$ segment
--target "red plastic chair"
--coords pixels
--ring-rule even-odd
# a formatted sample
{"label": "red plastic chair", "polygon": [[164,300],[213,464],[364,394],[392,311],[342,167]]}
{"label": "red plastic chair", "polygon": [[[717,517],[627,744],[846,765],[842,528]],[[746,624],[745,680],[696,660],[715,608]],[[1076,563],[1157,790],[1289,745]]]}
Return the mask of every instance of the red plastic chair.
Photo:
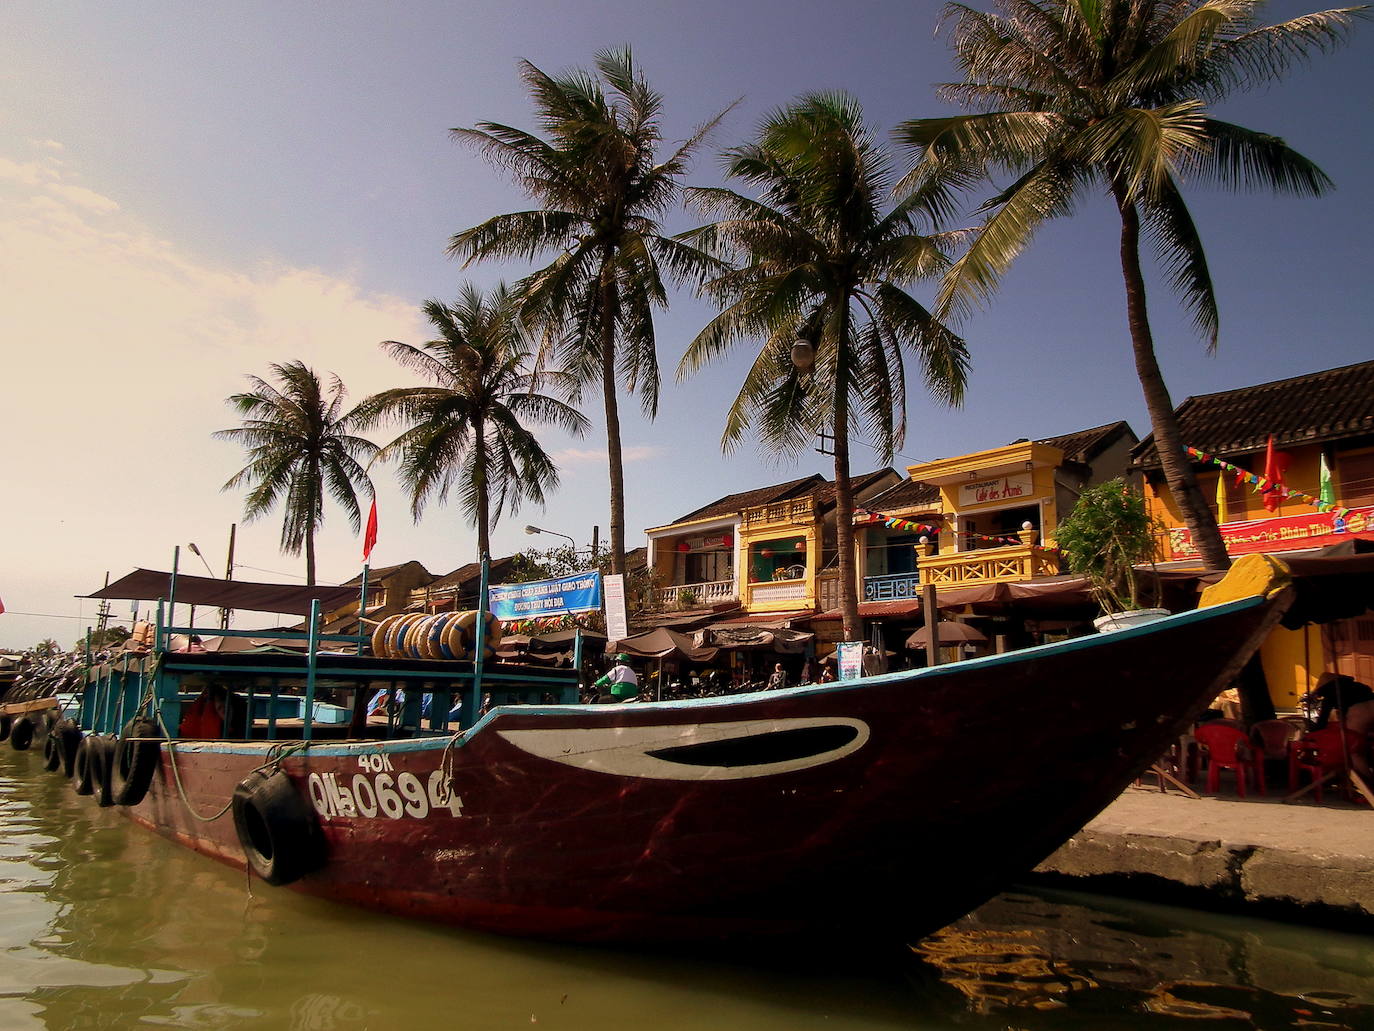
{"label": "red plastic chair", "polygon": [[1262,796],[1266,794],[1266,786],[1262,755],[1251,746],[1249,739],[1244,731],[1221,721],[1211,721],[1197,725],[1193,736],[1205,752],[1208,764],[1207,792],[1217,793],[1222,770],[1229,769],[1235,773],[1237,794],[1242,798],[1246,797],[1246,784],[1247,774],[1253,777],[1258,793]]}
{"label": "red plastic chair", "polygon": [[[1312,791],[1315,800],[1320,803],[1322,799],[1322,781],[1332,773],[1347,768],[1347,756],[1355,756],[1365,745],[1365,735],[1334,724],[1309,733],[1289,745],[1289,793],[1298,790],[1300,774],[1305,770],[1314,784]],[[1348,784],[1343,779],[1340,784],[1343,796],[1348,797]],[[1342,734],[1346,740],[1342,747]]]}
{"label": "red plastic chair", "polygon": [[1250,729],[1251,741],[1261,753],[1265,760],[1287,760],[1289,756],[1289,743],[1301,737],[1306,729],[1292,722],[1280,719],[1258,721]]}

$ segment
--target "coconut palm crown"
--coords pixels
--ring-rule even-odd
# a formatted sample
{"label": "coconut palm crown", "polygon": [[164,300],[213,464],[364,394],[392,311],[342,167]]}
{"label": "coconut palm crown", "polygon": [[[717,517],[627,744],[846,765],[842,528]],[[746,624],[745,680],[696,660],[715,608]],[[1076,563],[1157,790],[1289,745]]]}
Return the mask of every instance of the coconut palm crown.
{"label": "coconut palm crown", "polygon": [[571,388],[570,377],[559,373],[530,373],[532,355],[526,343],[513,296],[503,283],[486,296],[475,286],[467,284],[452,307],[431,298],[422,309],[439,336],[419,346],[389,340],[380,345],[398,364],[427,381],[429,385],[394,388],[371,396],[358,405],[358,418],[365,426],[390,420],[406,427],[378,456],[398,459],[400,479],[410,495],[412,517],[418,520],[429,500],[443,501],[456,485],[461,507],[477,530],[478,557],[490,554],[489,531],[507,509],[514,512],[526,501],[542,505],[559,480],[557,467],[527,425],[537,423],[552,425],[580,436],[588,421],[566,402],[539,391],[547,386],[564,393]]}
{"label": "coconut palm crown", "polygon": [[540,207],[497,216],[452,236],[448,252],[468,264],[485,258],[534,258],[552,250],[559,256],[519,284],[523,317],[544,335],[540,353],[583,384],[597,384],[603,397],[610,484],[610,547],[613,572],[624,573],[624,480],[618,390],[621,381],[649,419],[656,415],[660,384],[653,313],[667,306],[667,283],[696,279],[716,268],[708,256],[661,233],[660,220],[679,203],[680,181],[693,150],[721,116],[710,120],[660,162],[662,97],[648,86],[627,48],[597,54],[595,75],[580,70],[552,77],[526,61],[520,70],[537,110],[543,136],[491,121],[452,130],[453,138],[470,145],[508,173]]}
{"label": "coconut palm crown", "polygon": [[354,412],[342,413],[347,391],[338,376],[331,374],[327,388],[305,363],[294,361],[270,366],[276,385],[256,376],[248,376],[252,390],[232,395],[226,401],[244,417],[240,426],[215,432],[215,438],[237,442],[248,450],[249,463],[224,484],[224,491],[250,485],[245,502],[245,520],[250,522],[269,513],[281,500],[284,510],[280,543],[282,552],[296,556],[305,551],[307,585],[316,583],[315,536],[324,521],[324,502],[326,491],[344,510],[355,534],[361,527],[358,491],[371,498],[374,488],[363,464],[376,453],[376,445],[352,432],[358,426]]}
{"label": "coconut palm crown", "polygon": [[999,279],[1045,221],[1071,213],[1083,196],[1101,192],[1110,196],[1121,217],[1120,250],[1133,352],[1166,480],[1207,566],[1223,568],[1229,563],[1213,514],[1197,487],[1154,351],[1140,258],[1141,231],[1210,349],[1216,346],[1219,324],[1217,303],[1201,239],[1183,198],[1182,184],[1189,180],[1231,189],[1256,187],[1305,196],[1319,196],[1332,185],[1323,171],[1276,137],[1213,118],[1206,105],[1281,77],[1294,63],[1343,43],[1361,9],[1349,8],[1309,14],[1274,25],[1259,24],[1260,0],[997,0],[995,14],[949,3],[954,55],[965,78],[942,87],[942,94],[976,113],[914,120],[899,125],[896,138],[914,151],[917,161],[898,191],[918,193],[945,188],[947,201],[994,174],[1008,174],[1011,181],[981,207],[986,219],[944,280],[937,310],[962,314],[991,297]]}
{"label": "coconut palm crown", "polygon": [[949,238],[919,232],[922,221],[935,222],[946,209],[943,192],[917,191],[886,211],[892,179],[890,155],[873,140],[855,100],[843,94],[810,93],[764,119],[753,143],[726,152],[727,175],[751,188],[758,200],[724,188],[693,189],[689,196],[716,222],[683,235],[689,242],[738,261],[738,267],[713,279],[705,289],[723,308],[690,344],[680,364],[679,377],[689,376],[746,338],[763,343],[728,414],[722,442],[728,452],[753,427],[764,444],[782,457],[800,454],[819,433],[833,434],[841,611],[847,640],[860,634],[853,545],[853,498],[849,481],[851,432],[863,433],[887,461],[904,439],[906,423],[906,357],[914,355],[923,370],[926,388],[940,401],[959,404],[965,388],[969,358],[964,342],[903,289],[906,284],[942,273],[949,265],[942,248]]}

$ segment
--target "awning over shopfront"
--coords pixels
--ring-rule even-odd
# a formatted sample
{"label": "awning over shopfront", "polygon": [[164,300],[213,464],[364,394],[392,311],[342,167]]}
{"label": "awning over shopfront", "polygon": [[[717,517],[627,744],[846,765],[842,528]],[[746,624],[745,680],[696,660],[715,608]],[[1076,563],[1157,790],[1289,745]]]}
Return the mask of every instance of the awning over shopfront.
{"label": "awning over shopfront", "polygon": [[742,626],[717,627],[708,631],[712,644],[721,650],[771,651],[780,654],[801,654],[805,652],[807,644],[816,638],[812,633],[781,628]]}
{"label": "awning over shopfront", "polygon": [[713,647],[698,647],[692,638],[664,627],[660,627],[647,632],[607,643],[606,652],[612,654],[622,652],[639,658],[677,658],[703,663],[712,661],[719,650]]}

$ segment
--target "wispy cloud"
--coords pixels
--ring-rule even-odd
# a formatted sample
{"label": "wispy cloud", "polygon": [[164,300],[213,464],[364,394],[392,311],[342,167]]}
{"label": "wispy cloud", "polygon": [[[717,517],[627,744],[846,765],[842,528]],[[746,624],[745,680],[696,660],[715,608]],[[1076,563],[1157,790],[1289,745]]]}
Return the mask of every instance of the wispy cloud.
{"label": "wispy cloud", "polygon": [[[609,458],[606,449],[567,448],[553,452],[552,456],[559,465],[595,464],[605,464]],[[622,448],[622,459],[626,464],[649,460],[662,455],[662,448],[646,446],[631,446]]]}

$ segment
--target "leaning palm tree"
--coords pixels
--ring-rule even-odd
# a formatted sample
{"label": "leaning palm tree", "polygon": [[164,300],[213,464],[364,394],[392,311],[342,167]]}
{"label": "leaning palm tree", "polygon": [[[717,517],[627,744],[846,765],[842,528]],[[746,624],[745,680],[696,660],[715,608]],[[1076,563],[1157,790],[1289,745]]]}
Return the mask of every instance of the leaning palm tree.
{"label": "leaning palm tree", "polygon": [[565,392],[573,387],[568,376],[557,373],[531,374],[527,369],[531,358],[511,294],[502,283],[488,297],[468,283],[453,307],[430,299],[423,309],[439,337],[418,346],[388,340],[381,345],[397,362],[432,385],[396,388],[367,397],[357,408],[362,425],[388,420],[405,424],[405,430],[379,453],[380,458],[397,457],[401,479],[410,495],[412,515],[417,521],[429,499],[444,500],[456,483],[460,504],[477,529],[478,558],[490,554],[489,533],[507,507],[514,511],[526,500],[542,505],[559,478],[556,465],[527,427],[532,422],[552,424],[578,436],[586,429],[586,419],[567,403],[538,391],[548,385]]}
{"label": "leaning palm tree", "polygon": [[665,280],[680,282],[713,267],[709,257],[661,233],[659,220],[676,205],[690,153],[721,116],[708,122],[657,164],[662,99],[639,74],[628,49],[598,53],[595,76],[579,71],[552,77],[526,61],[520,66],[547,138],[491,121],[451,131],[456,139],[474,146],[495,164],[507,170],[541,208],[497,216],[453,236],[448,252],[469,264],[483,258],[532,258],[552,249],[559,257],[521,283],[524,317],[545,334],[540,361],[547,355],[581,384],[596,384],[603,397],[610,481],[610,543],[612,572],[624,573],[624,480],[617,381],[623,381],[648,419],[656,416],[659,382],[653,311],[667,306]]}
{"label": "leaning palm tree", "polygon": [[305,551],[307,585],[316,583],[315,536],[323,521],[326,490],[344,510],[355,533],[361,526],[358,491],[372,497],[373,487],[364,465],[378,450],[371,442],[352,433],[358,424],[354,412],[341,414],[347,393],[341,380],[333,374],[327,390],[315,372],[300,361],[270,366],[277,386],[253,375],[248,378],[253,390],[233,395],[226,401],[245,417],[241,426],[215,432],[214,437],[239,443],[248,449],[249,463],[224,485],[224,491],[250,485],[245,504],[245,519],[250,522],[270,512],[280,500],[284,506],[281,551],[296,556]]}
{"label": "leaning palm tree", "polygon": [[922,221],[938,222],[945,210],[941,191],[916,193],[884,213],[883,206],[891,184],[891,160],[865,126],[855,100],[840,94],[809,94],[763,121],[754,143],[726,152],[728,174],[759,193],[757,201],[725,188],[696,189],[690,193],[706,214],[723,216],[719,221],[683,235],[693,243],[739,260],[739,267],[712,280],[706,288],[724,308],[691,343],[679,365],[679,378],[695,372],[745,338],[763,343],[727,416],[722,445],[728,452],[755,423],[761,440],[778,455],[796,455],[819,433],[833,434],[841,610],[846,640],[861,634],[853,538],[849,445],[851,430],[866,432],[879,454],[889,461],[903,440],[906,422],[905,360],[910,353],[920,361],[928,389],[938,399],[955,405],[962,400],[969,361],[964,342],[903,289],[910,282],[940,274],[948,265],[942,247],[950,238],[920,233]]}
{"label": "leaning palm tree", "polygon": [[961,313],[990,297],[1000,277],[1045,221],[1071,213],[1080,197],[1100,191],[1110,196],[1121,218],[1120,251],[1133,352],[1166,481],[1206,565],[1217,569],[1230,565],[1214,516],[1197,486],[1154,350],[1140,258],[1141,229],[1210,349],[1216,346],[1219,322],[1216,298],[1201,240],[1183,199],[1181,184],[1188,178],[1229,188],[1258,187],[1302,195],[1320,195],[1331,185],[1326,174],[1280,139],[1210,117],[1205,104],[1278,78],[1295,62],[1344,42],[1359,9],[1330,10],[1263,27],[1256,19],[1262,0],[998,0],[995,15],[952,3],[953,47],[965,79],[942,87],[944,96],[977,111],[970,115],[912,120],[899,126],[897,138],[916,152],[917,162],[898,189],[922,192],[943,181],[951,191],[972,186],[989,174],[1008,173],[1012,181],[981,207],[987,217],[966,253],[951,268],[940,293],[941,310]]}

